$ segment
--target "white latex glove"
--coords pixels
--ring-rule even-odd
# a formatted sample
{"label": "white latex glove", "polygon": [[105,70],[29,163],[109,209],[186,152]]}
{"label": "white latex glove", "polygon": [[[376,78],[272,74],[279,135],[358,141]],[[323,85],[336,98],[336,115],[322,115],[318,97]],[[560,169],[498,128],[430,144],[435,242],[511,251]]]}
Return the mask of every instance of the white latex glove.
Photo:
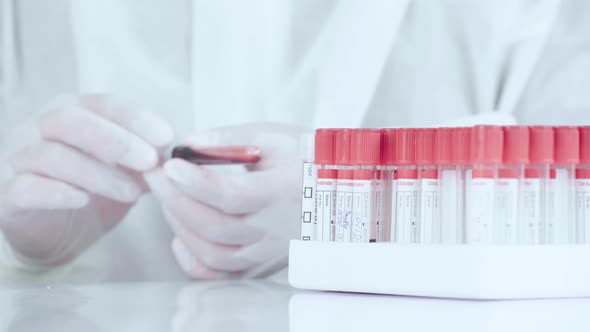
{"label": "white latex glove", "polygon": [[155,196],[161,201],[163,211],[176,236],[171,245],[180,267],[192,278],[211,279],[234,277],[263,277],[287,265],[288,240],[297,237],[299,231],[301,164],[298,157],[298,144],[302,129],[284,125],[262,124],[249,124],[241,126],[221,128],[187,139],[194,146],[254,145],[260,147],[262,160],[255,166],[246,168],[240,166],[239,173],[231,166],[203,167],[178,159],[166,161],[162,169],[146,174],[146,180]]}
{"label": "white latex glove", "polygon": [[30,132],[17,134],[29,137],[39,136],[35,143],[27,146],[10,155],[7,161],[14,170],[12,177],[0,185],[0,226],[17,259],[26,266],[46,268],[62,264],[71,260],[120,221],[147,188],[140,173],[154,168],[158,162],[158,153],[156,148],[171,143],[174,134],[168,124],[151,114],[132,109],[128,105],[115,101],[112,97],[101,95],[89,95],[80,97],[62,97],[51,103],[44,112],[35,117],[36,126],[32,126]]}

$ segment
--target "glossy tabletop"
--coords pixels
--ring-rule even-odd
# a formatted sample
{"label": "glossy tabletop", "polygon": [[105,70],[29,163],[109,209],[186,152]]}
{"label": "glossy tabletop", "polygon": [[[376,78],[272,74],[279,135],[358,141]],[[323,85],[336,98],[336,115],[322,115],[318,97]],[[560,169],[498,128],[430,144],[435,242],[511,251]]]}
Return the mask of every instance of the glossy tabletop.
{"label": "glossy tabletop", "polygon": [[4,288],[0,290],[0,328],[4,331],[146,331],[286,331],[299,332],[322,331],[515,331],[586,331],[590,329],[590,299],[537,300],[523,301],[475,301],[296,291],[284,283],[260,280],[177,283],[124,283],[76,286],[63,285],[32,288]]}

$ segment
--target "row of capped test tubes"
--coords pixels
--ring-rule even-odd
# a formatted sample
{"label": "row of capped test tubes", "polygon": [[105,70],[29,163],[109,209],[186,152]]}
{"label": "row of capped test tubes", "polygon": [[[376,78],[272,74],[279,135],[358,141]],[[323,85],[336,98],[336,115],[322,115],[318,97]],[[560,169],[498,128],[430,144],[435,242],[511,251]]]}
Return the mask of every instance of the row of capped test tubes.
{"label": "row of capped test tubes", "polygon": [[371,242],[469,244],[555,244],[590,243],[590,127],[560,126],[477,126],[458,128],[346,129],[317,129],[315,134],[305,138],[303,146],[303,178],[301,228],[301,239],[336,242]]}

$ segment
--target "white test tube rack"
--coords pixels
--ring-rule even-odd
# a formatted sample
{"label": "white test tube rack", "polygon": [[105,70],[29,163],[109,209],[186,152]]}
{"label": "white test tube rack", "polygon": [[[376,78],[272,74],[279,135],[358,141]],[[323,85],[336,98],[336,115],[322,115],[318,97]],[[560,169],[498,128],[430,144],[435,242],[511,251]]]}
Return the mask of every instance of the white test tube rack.
{"label": "white test tube rack", "polygon": [[369,243],[345,243],[292,240],[290,244],[289,263],[289,282],[295,288],[309,290],[431,297],[492,300],[513,299],[590,297],[590,245],[582,244],[546,245],[469,245]]}

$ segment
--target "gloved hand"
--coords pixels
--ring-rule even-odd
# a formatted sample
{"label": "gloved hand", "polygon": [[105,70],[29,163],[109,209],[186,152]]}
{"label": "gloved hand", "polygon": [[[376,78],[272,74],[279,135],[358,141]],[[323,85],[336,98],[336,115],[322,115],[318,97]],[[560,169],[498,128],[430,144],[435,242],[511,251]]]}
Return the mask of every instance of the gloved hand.
{"label": "gloved hand", "polygon": [[80,97],[63,97],[51,103],[47,110],[36,117],[36,126],[23,136],[39,136],[35,144],[24,147],[7,158],[14,171],[12,177],[5,183],[0,183],[0,226],[16,257],[22,262],[33,267],[52,267],[71,260],[121,220],[136,201],[148,189],[140,173],[153,168],[159,163],[157,148],[169,144],[174,137],[170,127],[154,115],[136,110],[105,95],[89,95]]}
{"label": "gloved hand", "polygon": [[173,159],[166,162],[162,168],[146,174],[146,180],[155,196],[161,201],[163,211],[176,236],[171,246],[181,268],[191,277],[201,279],[211,279],[235,277],[260,277],[265,276],[285,266],[287,262],[288,240],[297,237],[299,231],[301,164],[298,155],[298,144],[302,129],[284,125],[262,124],[249,124],[241,126],[221,128],[187,139],[188,144],[195,146],[216,146],[255,145],[261,149],[261,162],[236,173],[229,170],[232,166],[205,167],[195,165],[180,159]]}

